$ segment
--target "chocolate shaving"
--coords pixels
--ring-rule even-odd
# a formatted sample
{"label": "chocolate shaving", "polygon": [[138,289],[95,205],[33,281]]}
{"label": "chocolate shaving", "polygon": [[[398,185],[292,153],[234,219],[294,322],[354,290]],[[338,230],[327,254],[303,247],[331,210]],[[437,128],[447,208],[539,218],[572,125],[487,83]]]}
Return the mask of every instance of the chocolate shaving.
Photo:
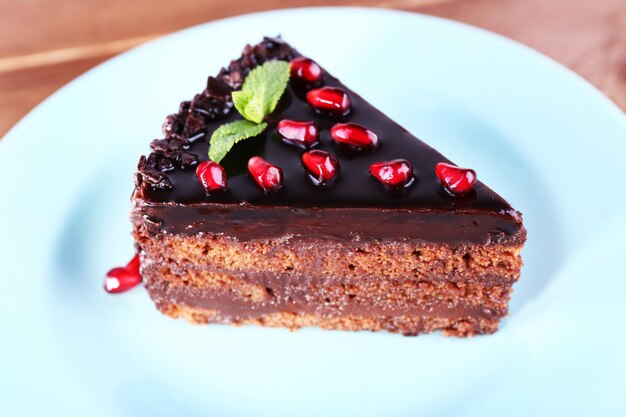
{"label": "chocolate shaving", "polygon": [[277,59],[288,61],[299,55],[295,50],[278,38],[265,37],[261,43],[254,45],[247,45],[244,49],[241,57],[231,62],[228,67],[222,69],[216,77],[208,77],[206,88],[201,94],[197,94],[192,101],[184,101],[180,104],[178,112],[167,116],[162,128],[164,139],[156,139],[150,144],[152,151],[148,157],[142,156],[138,165],[138,172],[135,178],[136,188],[150,187],[156,189],[172,189],[172,183],[164,172],[176,169],[176,163],[183,169],[189,169],[197,165],[199,161],[198,156],[185,151],[191,142],[205,137],[207,122],[228,115],[233,107],[231,96],[232,91],[240,89],[247,74],[255,67],[268,61]]}
{"label": "chocolate shaving", "polygon": [[188,138],[194,137],[200,133],[203,133],[206,127],[206,122],[203,116],[196,112],[190,112],[186,120],[184,128],[182,133],[183,137]]}
{"label": "chocolate shaving", "polygon": [[148,157],[146,163],[148,166],[156,168],[158,171],[165,172],[173,170],[175,168],[174,161],[163,154],[156,152],[152,152]]}
{"label": "chocolate shaving", "polygon": [[166,190],[172,188],[172,184],[167,175],[154,169],[144,169],[141,173],[142,179],[142,183],[150,186],[155,189],[159,189]]}
{"label": "chocolate shaving", "polygon": [[199,161],[199,157],[197,155],[190,153],[186,152],[182,152],[179,156],[179,163],[182,169],[188,169],[192,168],[197,165]]}

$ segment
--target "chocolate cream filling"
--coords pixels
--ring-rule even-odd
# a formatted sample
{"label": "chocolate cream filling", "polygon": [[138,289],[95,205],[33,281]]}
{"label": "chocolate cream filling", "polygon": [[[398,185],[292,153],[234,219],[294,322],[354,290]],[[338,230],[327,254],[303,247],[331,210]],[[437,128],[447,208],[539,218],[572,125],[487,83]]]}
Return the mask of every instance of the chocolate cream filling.
{"label": "chocolate cream filling", "polygon": [[236,300],[229,294],[211,290],[202,290],[195,288],[170,287],[162,281],[146,283],[146,288],[151,297],[158,307],[181,304],[191,307],[219,311],[218,316],[224,321],[237,321],[249,318],[275,313],[315,314],[321,317],[358,316],[366,317],[379,316],[415,316],[445,318],[463,318],[467,317],[493,319],[505,317],[506,309],[491,309],[478,306],[473,306],[461,300],[452,307],[444,303],[433,303],[428,305],[414,304],[409,301],[391,304],[386,307],[364,303],[348,298],[339,303],[332,300],[325,304],[310,303],[305,296],[297,297],[293,296],[286,300],[279,297],[273,297],[269,302],[259,302]]}

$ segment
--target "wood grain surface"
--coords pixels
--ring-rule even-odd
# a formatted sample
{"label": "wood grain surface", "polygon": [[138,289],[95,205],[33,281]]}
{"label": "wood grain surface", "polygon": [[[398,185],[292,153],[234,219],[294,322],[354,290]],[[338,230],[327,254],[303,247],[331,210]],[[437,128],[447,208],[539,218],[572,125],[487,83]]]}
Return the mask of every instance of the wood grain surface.
{"label": "wood grain surface", "polygon": [[4,135],[19,119],[50,94],[91,67],[123,51],[154,38],[188,26],[239,14],[288,7],[344,5],[391,8],[440,16],[464,22],[493,31],[531,46],[568,66],[602,90],[622,108],[626,110],[626,0],[351,0],[345,1],[257,0],[0,0],[0,136]]}

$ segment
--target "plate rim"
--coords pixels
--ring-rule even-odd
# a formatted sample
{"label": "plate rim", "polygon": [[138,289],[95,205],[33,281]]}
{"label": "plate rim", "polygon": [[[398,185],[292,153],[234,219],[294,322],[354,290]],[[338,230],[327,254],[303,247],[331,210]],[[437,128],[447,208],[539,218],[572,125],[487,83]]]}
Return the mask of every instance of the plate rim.
{"label": "plate rim", "polygon": [[537,58],[542,59],[557,70],[577,79],[592,93],[597,94],[596,98],[601,100],[612,110],[626,119],[626,108],[624,111],[601,90],[584,77],[548,55],[514,39],[490,30],[452,19],[416,12],[379,7],[351,6],[332,6],[290,7],[241,14],[208,21],[183,28],[165,34],[156,38],[135,46],[111,57],[80,74],[54,91],[35,106],[18,120],[0,139],[0,146],[14,135],[13,131],[19,128],[32,117],[31,113],[37,112],[50,101],[70,87],[83,79],[103,70],[112,63],[125,58],[129,54],[133,54],[146,47],[151,47],[166,38],[170,38],[206,25],[216,25],[227,24],[232,21],[259,16],[284,13],[313,11],[318,12],[352,11],[382,13],[389,15],[409,16],[427,20],[437,21],[475,31],[494,37]]}

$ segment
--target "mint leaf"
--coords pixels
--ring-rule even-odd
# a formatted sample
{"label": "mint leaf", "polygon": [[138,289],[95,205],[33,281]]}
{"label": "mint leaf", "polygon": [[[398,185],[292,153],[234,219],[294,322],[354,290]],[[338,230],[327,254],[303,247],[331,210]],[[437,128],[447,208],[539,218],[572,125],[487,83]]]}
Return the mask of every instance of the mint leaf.
{"label": "mint leaf", "polygon": [[210,140],[209,158],[215,162],[219,163],[236,143],[242,140],[259,135],[267,128],[267,123],[262,121],[267,115],[274,111],[287,85],[290,74],[290,64],[284,61],[269,61],[253,69],[247,76],[240,91],[233,92],[232,97],[235,107],[246,120],[240,120],[220,126],[213,134]]}
{"label": "mint leaf", "polygon": [[232,97],[235,107],[243,117],[250,121],[257,123],[261,123],[264,117],[271,113],[275,108],[287,85],[290,74],[290,67],[288,62],[275,60],[267,62],[255,68],[248,74],[240,91],[236,91],[232,93]]}
{"label": "mint leaf", "polygon": [[256,124],[247,120],[239,120],[226,124],[222,125],[217,129],[213,133],[210,140],[209,157],[214,162],[219,163],[236,143],[242,140],[259,135],[266,129],[267,123]]}

